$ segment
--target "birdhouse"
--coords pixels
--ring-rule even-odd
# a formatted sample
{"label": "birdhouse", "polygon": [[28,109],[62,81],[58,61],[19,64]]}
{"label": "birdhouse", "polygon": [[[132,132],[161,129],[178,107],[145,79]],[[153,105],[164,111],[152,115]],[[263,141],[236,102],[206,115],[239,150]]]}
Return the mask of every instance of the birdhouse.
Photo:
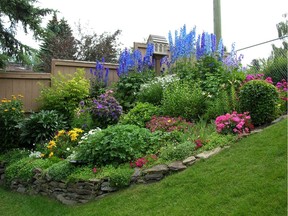
{"label": "birdhouse", "polygon": [[165,37],[163,36],[153,35],[149,35],[149,37],[147,41],[147,45],[148,43],[152,43],[154,46],[154,55],[160,55],[164,56],[168,55],[168,43]]}
{"label": "birdhouse", "polygon": [[154,35],[149,35],[147,42],[147,44],[150,43],[154,45],[154,48],[153,59],[155,63],[155,70],[157,74],[160,74],[161,67],[160,63],[162,58],[165,56],[169,56],[169,46],[167,41],[165,37],[164,36]]}

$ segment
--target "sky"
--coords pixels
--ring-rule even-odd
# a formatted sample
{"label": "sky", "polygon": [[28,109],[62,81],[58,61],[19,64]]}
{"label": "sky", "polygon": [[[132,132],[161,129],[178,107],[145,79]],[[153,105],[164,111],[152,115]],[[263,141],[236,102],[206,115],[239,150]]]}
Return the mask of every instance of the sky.
{"label": "sky", "polygon": [[[200,35],[203,31],[213,33],[213,0],[147,0],[143,1],[131,0],[105,0],[101,1],[89,0],[74,1],[72,0],[38,0],[37,6],[44,8],[49,8],[59,10],[58,19],[65,18],[68,22],[71,28],[76,30],[76,23],[79,23],[89,31],[99,34],[106,32],[112,34],[118,29],[122,31],[118,41],[122,43],[121,49],[133,47],[133,42],[146,42],[150,34],[165,36],[168,41],[168,34],[170,30],[173,36],[175,30],[179,30],[185,24],[188,32],[196,26],[196,33]],[[278,37],[276,26],[277,23],[284,21],[283,14],[288,13],[288,0],[221,0],[222,39],[229,52],[232,44],[235,42],[236,50],[274,39]],[[259,46],[238,52],[238,54],[244,54],[243,64],[249,64],[253,58],[267,58],[271,51],[271,43]],[[39,43],[32,41],[30,37],[20,33],[18,36],[23,42],[35,48],[39,48]],[[42,22],[45,27],[51,16],[47,16]],[[274,45],[281,45],[280,41],[275,41]]]}

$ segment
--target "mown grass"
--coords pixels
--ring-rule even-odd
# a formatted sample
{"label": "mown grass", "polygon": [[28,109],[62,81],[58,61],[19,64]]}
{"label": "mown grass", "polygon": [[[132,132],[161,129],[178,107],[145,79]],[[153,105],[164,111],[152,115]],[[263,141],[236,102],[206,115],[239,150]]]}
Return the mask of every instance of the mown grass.
{"label": "mown grass", "polygon": [[0,215],[7,216],[19,215],[23,216],[44,215],[75,215],[79,216],[100,215],[106,216],[129,215],[143,216],[148,215],[188,216],[193,215],[236,215],[287,216],[287,118],[277,124],[265,129],[261,133],[252,135],[231,146],[212,158],[200,161],[193,166],[177,174],[172,175],[157,183],[146,185],[137,185],[110,195],[100,200],[77,206],[65,206],[54,200],[44,197],[23,195],[0,188]]}

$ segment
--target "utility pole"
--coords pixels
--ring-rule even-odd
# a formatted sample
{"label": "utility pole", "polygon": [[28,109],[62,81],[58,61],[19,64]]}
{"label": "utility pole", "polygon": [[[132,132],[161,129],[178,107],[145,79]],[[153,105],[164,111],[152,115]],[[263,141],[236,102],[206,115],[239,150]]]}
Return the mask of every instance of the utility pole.
{"label": "utility pole", "polygon": [[214,25],[214,33],[216,36],[217,40],[217,44],[218,44],[220,39],[222,38],[221,27],[221,5],[220,1],[222,0],[213,0],[213,9]]}

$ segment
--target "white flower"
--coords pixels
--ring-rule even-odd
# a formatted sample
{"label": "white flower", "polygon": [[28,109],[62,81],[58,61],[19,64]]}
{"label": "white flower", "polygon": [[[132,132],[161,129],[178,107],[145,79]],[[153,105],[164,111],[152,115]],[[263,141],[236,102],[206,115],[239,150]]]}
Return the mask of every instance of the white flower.
{"label": "white flower", "polygon": [[41,152],[37,151],[33,152],[32,150],[29,156],[31,158],[41,158]]}

